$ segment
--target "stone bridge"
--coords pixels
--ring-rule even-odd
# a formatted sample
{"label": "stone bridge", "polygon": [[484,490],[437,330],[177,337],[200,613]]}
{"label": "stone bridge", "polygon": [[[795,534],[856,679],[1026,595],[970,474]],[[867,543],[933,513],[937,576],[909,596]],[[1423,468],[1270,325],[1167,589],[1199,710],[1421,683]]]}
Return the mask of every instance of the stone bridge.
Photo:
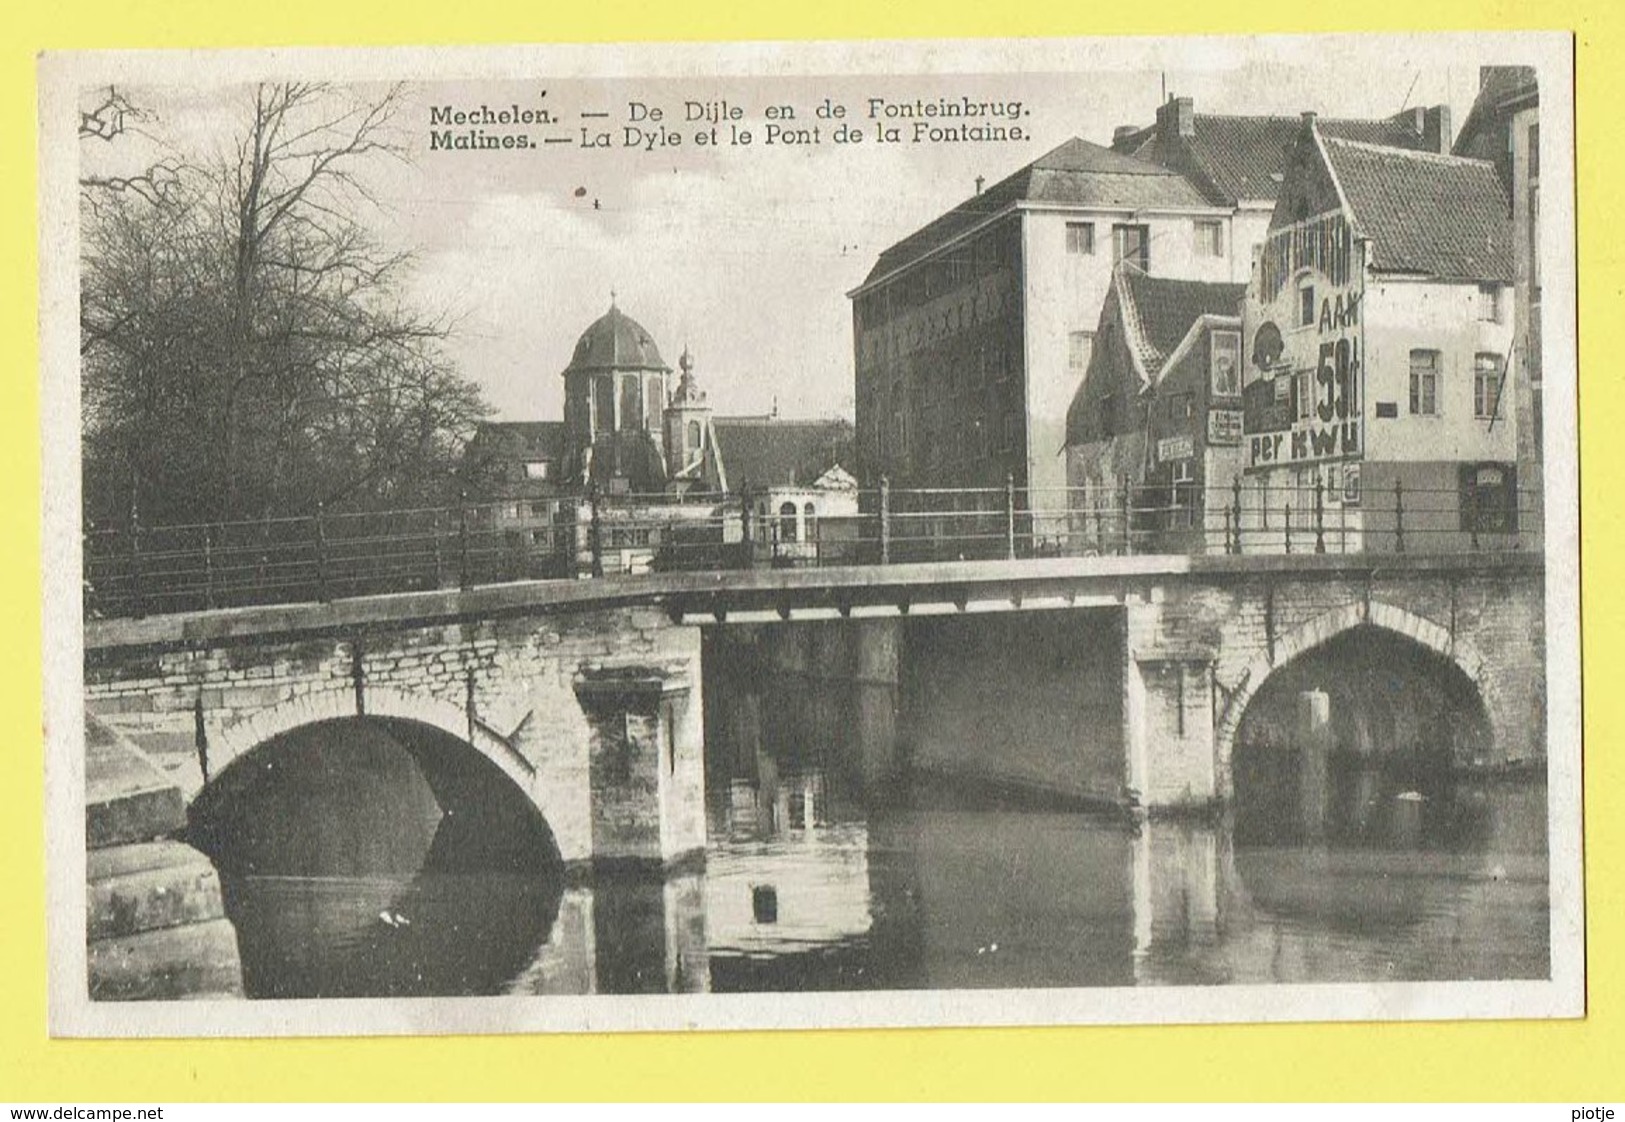
{"label": "stone bridge", "polygon": [[704,850],[702,643],[704,629],[750,624],[768,636],[786,625],[815,622],[859,645],[880,642],[893,681],[907,650],[897,637],[918,618],[1042,612],[1113,621],[1109,688],[1119,697],[1121,785],[1108,795],[1154,809],[1204,805],[1231,797],[1231,751],[1250,701],[1277,670],[1343,634],[1370,628],[1397,636],[1469,685],[1489,736],[1464,763],[1495,765],[1544,758],[1544,566],[1538,554],[1456,555],[1136,557],[940,563],[872,568],[666,574],[612,581],[553,581],[121,620],[85,623],[86,709],[168,766],[189,798],[224,781],[240,763],[303,728],[324,722],[376,719],[458,747],[463,756],[427,753],[430,786],[452,783],[459,768],[495,769],[540,812],[564,861],[578,867],[631,862],[670,866]]}

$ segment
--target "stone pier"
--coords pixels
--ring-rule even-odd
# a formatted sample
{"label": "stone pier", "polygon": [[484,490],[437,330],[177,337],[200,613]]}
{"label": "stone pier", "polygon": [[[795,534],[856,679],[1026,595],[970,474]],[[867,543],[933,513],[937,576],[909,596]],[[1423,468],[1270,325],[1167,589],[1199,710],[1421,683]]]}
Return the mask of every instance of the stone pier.
{"label": "stone pier", "polygon": [[242,996],[242,976],[235,930],[225,914],[218,875],[207,857],[172,837],[187,825],[182,792],[148,758],[102,723],[86,715],[87,795],[86,805],[88,986],[92,1000],[138,1000]]}

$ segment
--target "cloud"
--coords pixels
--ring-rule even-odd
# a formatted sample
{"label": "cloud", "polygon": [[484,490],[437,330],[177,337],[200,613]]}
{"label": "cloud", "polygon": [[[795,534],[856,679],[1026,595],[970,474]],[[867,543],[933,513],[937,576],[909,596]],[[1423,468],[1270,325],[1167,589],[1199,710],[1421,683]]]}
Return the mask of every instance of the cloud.
{"label": "cloud", "polygon": [[761,412],[777,403],[787,414],[849,412],[852,394],[850,308],[844,292],[859,283],[879,250],[936,213],[939,191],[905,155],[876,152],[858,159],[822,151],[753,154],[707,168],[675,168],[586,186],[586,190],[506,192],[474,201],[422,262],[415,296],[433,305],[459,308],[460,336],[453,351],[508,417],[559,417],[562,407],[561,372],[581,331],[608,308],[612,290],[621,308],[651,331],[669,363],[687,344],[697,356],[699,373],[720,412]]}

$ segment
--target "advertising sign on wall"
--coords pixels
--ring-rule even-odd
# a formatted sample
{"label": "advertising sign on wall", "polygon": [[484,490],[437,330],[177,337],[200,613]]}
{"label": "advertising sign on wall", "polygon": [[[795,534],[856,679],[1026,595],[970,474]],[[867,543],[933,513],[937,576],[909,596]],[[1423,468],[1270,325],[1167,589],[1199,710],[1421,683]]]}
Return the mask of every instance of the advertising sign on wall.
{"label": "advertising sign on wall", "polygon": [[1243,306],[1244,383],[1243,396],[1248,468],[1260,468],[1358,457],[1362,452],[1361,405],[1363,396],[1362,329],[1363,270],[1358,263],[1359,249],[1341,212],[1272,232],[1261,251],[1259,265]]}
{"label": "advertising sign on wall", "polygon": [[1211,409],[1208,414],[1208,424],[1207,441],[1210,445],[1236,445],[1242,443],[1244,436],[1244,415],[1241,409]]}

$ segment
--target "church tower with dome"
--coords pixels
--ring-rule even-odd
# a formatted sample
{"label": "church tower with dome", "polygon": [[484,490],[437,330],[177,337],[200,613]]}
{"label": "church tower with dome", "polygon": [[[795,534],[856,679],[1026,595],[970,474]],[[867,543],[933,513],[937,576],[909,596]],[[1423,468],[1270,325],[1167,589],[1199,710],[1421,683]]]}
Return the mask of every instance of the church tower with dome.
{"label": "church tower with dome", "polygon": [[684,346],[677,385],[650,332],[620,310],[612,297],[610,308],[581,333],[564,371],[564,418],[483,422],[464,451],[461,482],[478,509],[476,531],[497,538],[504,571],[535,577],[580,576],[600,571],[640,571],[654,565],[672,543],[684,539],[690,552],[671,552],[667,560],[689,564],[722,556],[715,549],[751,545],[751,563],[796,564],[857,548],[857,481],[839,463],[851,455],[852,425],[843,419],[793,420],[776,416],[715,416],[695,374],[695,358]]}
{"label": "church tower with dome", "polygon": [[667,482],[667,468],[664,441],[670,367],[663,359],[652,336],[635,320],[621,312],[612,298],[610,309],[581,333],[565,371],[565,422],[570,473],[579,481],[608,491],[659,492]]}

